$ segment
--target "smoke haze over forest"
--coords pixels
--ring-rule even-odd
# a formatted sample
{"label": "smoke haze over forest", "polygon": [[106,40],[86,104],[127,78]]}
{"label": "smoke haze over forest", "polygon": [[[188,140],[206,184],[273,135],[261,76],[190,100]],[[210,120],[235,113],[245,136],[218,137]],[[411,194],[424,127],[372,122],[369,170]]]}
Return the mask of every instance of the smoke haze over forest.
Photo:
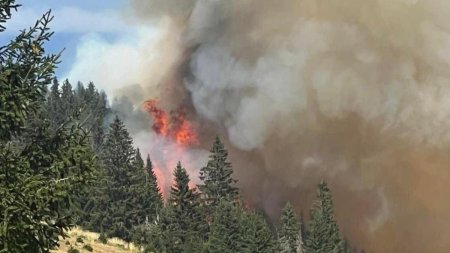
{"label": "smoke haze over forest", "polygon": [[[157,150],[176,148],[150,131],[151,118],[141,109],[145,100],[157,98],[167,112],[182,107],[199,136],[200,143],[189,148],[180,159],[188,164],[192,173],[196,173],[206,159],[209,144],[216,133],[224,137],[243,193],[252,204],[265,210],[274,220],[278,215],[279,207],[289,200],[306,213],[314,196],[315,187],[321,178],[327,179],[333,190],[339,224],[342,230],[356,245],[375,252],[447,252],[450,248],[450,204],[445,193],[450,179],[450,2],[443,0],[383,0],[379,1],[297,0],[276,1],[266,0],[225,1],[213,0],[132,0],[123,13],[123,19],[139,28],[117,42],[107,43],[95,38],[81,45],[79,51],[80,57],[66,76],[76,78],[84,75],[103,87],[117,99],[112,106],[123,113],[137,145],[156,160],[161,156]],[[89,54],[100,44],[103,50],[94,57],[99,60],[94,67],[82,56]]]}

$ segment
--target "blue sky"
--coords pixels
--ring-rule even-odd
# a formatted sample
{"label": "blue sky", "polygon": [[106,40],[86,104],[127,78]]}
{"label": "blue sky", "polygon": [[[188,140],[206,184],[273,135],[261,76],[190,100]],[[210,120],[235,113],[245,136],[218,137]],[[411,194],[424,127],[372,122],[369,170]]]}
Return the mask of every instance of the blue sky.
{"label": "blue sky", "polygon": [[[133,73],[143,61],[142,49],[152,43],[152,39],[156,33],[157,29],[148,24],[144,26],[131,18],[127,0],[16,0],[22,5],[6,25],[7,29],[0,37],[0,45],[3,45],[16,36],[19,30],[29,27],[50,8],[54,16],[54,20],[50,26],[55,33],[50,41],[46,45],[46,51],[54,53],[64,50],[59,67],[56,74],[59,79],[68,78],[73,83],[80,81],[86,83],[92,80],[99,87],[110,93],[117,88],[138,82]],[[145,55],[146,58],[151,57],[152,50],[145,50],[149,55]]]}
{"label": "blue sky", "polygon": [[[63,49],[65,49],[61,59],[62,61],[57,71],[58,76],[68,72],[73,63],[78,45],[84,36],[94,33],[108,41],[112,41],[118,37],[121,27],[121,19],[122,11],[126,6],[126,0],[80,0],[76,1],[64,0],[18,0],[17,3],[22,4],[17,13],[14,13],[13,17],[7,24],[7,30],[0,38],[0,44],[4,44],[15,36],[19,30],[26,28],[32,25],[42,14],[51,9],[55,17],[51,25],[52,30],[56,32],[51,41],[47,43],[46,47],[49,52],[58,52]],[[92,24],[98,23],[101,22],[101,26]]]}

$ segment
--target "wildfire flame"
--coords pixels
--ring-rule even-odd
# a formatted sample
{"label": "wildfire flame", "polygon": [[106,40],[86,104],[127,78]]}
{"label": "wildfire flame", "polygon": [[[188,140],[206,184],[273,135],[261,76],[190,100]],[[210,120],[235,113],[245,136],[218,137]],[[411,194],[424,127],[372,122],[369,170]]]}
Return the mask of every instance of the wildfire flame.
{"label": "wildfire flame", "polygon": [[167,138],[173,139],[179,144],[183,145],[187,145],[198,144],[197,134],[195,132],[186,117],[186,112],[181,108],[177,109],[179,110],[170,111],[169,115],[162,109],[158,105],[158,101],[154,99],[145,102],[144,107],[149,114],[153,117],[153,122],[152,128],[154,132]]}
{"label": "wildfire flame", "polygon": [[[153,163],[156,176],[161,190],[164,197],[167,199],[168,193],[172,180],[168,179],[170,176],[173,169],[178,161],[183,155],[188,147],[198,144],[198,139],[197,134],[187,118],[186,112],[183,108],[179,108],[168,113],[158,105],[158,100],[154,99],[144,102],[144,108],[149,114],[153,120],[152,128],[155,134],[161,137],[166,141],[174,145],[174,147],[171,146],[170,150],[166,150],[167,146],[161,145],[163,149],[158,158]],[[188,161],[183,161],[183,166],[189,166]],[[195,187],[195,184],[191,180],[190,187]]]}

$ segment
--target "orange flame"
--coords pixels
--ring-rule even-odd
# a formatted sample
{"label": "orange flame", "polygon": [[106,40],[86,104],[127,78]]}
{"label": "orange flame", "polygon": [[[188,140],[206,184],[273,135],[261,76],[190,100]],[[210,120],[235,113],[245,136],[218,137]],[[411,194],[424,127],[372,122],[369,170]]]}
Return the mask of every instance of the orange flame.
{"label": "orange flame", "polygon": [[144,107],[149,113],[153,117],[153,122],[152,129],[158,134],[171,139],[175,140],[177,144],[188,145],[197,144],[198,142],[197,136],[191,125],[188,121],[186,116],[186,112],[181,108],[175,111],[171,111],[168,117],[166,112],[158,106],[158,101],[154,99],[145,102]]}
{"label": "orange flame", "polygon": [[167,115],[163,110],[158,107],[157,106],[157,101],[155,100],[149,100],[144,103],[144,108],[149,112],[152,117],[154,122],[152,126],[152,128],[155,132],[156,133],[165,136],[167,135],[168,126]]}
{"label": "orange flame", "polygon": [[[158,183],[165,199],[167,199],[170,188],[170,184],[174,181],[167,178],[171,175],[168,171],[172,171],[178,161],[186,150],[187,147],[198,144],[198,140],[197,135],[188,119],[185,111],[183,108],[179,108],[168,113],[166,111],[159,107],[157,100],[153,99],[145,102],[144,105],[144,109],[149,113],[153,120],[152,130],[158,135],[175,144],[175,148],[171,148],[169,153],[168,150],[161,150],[161,157],[154,162],[154,168]],[[191,181],[189,185],[191,188],[195,187],[195,183]],[[183,164],[183,166],[189,166],[189,164]]]}

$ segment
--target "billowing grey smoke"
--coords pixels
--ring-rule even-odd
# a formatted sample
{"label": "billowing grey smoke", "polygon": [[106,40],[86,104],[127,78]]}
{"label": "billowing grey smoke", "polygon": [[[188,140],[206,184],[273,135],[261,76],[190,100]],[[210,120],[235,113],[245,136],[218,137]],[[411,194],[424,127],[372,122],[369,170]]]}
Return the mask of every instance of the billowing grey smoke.
{"label": "billowing grey smoke", "polygon": [[[288,198],[306,212],[314,194],[314,187],[320,178],[328,179],[334,189],[338,218],[344,233],[360,246],[379,252],[448,252],[450,248],[450,204],[445,193],[450,182],[450,27],[450,2],[445,0],[287,0],[283,1],[263,0],[130,0],[140,18],[153,20],[168,19],[171,24],[169,33],[171,39],[177,38],[173,46],[165,51],[174,60],[172,65],[163,69],[166,74],[158,84],[171,89],[159,91],[164,101],[187,103],[192,106],[195,119],[225,130],[231,145],[233,159],[244,193],[254,202],[272,212]],[[144,75],[141,80],[151,80]],[[154,83],[143,84],[155,87]]]}

